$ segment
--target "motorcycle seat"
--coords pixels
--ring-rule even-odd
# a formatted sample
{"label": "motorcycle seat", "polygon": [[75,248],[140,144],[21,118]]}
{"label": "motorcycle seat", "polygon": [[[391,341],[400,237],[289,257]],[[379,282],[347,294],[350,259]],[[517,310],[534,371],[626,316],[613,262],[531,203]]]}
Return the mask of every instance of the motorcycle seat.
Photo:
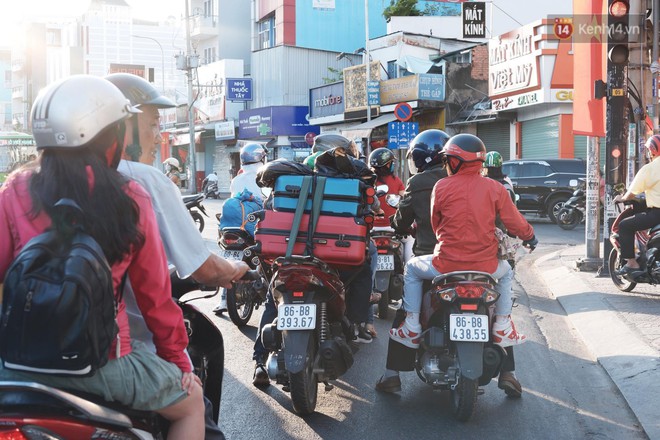
{"label": "motorcycle seat", "polygon": [[184,204],[195,203],[193,202],[201,201],[205,198],[203,194],[195,194],[193,195],[186,195],[182,196],[182,201],[183,199]]}

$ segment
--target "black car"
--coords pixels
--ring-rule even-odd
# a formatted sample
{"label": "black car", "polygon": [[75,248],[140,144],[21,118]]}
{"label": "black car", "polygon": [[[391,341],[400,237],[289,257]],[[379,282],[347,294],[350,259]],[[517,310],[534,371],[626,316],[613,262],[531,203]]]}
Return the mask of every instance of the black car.
{"label": "black car", "polygon": [[520,196],[517,206],[522,213],[534,213],[544,216],[548,216],[552,222],[556,223],[556,215],[563,205],[570,197],[579,184],[579,178],[586,178],[586,162],[582,159],[551,159],[541,160],[523,159],[504,162],[502,171],[512,180],[516,194]]}

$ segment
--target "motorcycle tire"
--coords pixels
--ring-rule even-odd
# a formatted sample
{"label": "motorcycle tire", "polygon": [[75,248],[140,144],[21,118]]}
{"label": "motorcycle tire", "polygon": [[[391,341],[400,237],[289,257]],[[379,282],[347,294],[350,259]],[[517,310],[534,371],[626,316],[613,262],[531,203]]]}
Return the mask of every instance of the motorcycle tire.
{"label": "motorcycle tire", "polygon": [[382,320],[388,319],[389,309],[389,289],[383,292],[380,300],[378,303],[378,315],[379,319],[384,319]]}
{"label": "motorcycle tire", "polygon": [[227,311],[232,322],[239,328],[247,325],[252,315],[255,305],[253,298],[252,285],[251,283],[240,282],[233,285],[232,289],[227,289]]}
{"label": "motorcycle tire", "polygon": [[204,226],[204,220],[201,214],[195,211],[191,211],[191,215],[201,234],[202,230],[203,232]]}
{"label": "motorcycle tire", "polygon": [[611,278],[616,287],[620,290],[624,292],[630,292],[636,287],[637,283],[628,280],[623,277],[616,274],[615,271],[622,267],[620,255],[618,249],[613,248],[609,254],[608,263],[608,267]]}
{"label": "motorcycle tire", "polygon": [[567,202],[568,198],[560,196],[552,197],[548,203],[546,213],[548,217],[552,222],[556,224],[558,222],[557,217],[559,212],[566,202]]}
{"label": "motorcycle tire", "polygon": [[313,413],[316,406],[318,390],[318,384],[316,374],[313,372],[317,349],[316,337],[310,337],[308,340],[307,354],[305,362],[305,368],[298,373],[289,373],[289,381],[291,398],[294,410],[298,415],[307,415]]}
{"label": "motorcycle tire", "polygon": [[576,210],[571,211],[566,208],[561,208],[557,215],[557,223],[559,227],[565,230],[573,230],[582,220],[582,213]]}
{"label": "motorcycle tire", "polygon": [[451,390],[450,402],[454,418],[462,422],[468,421],[471,417],[476,406],[478,391],[478,380],[472,379],[468,379],[463,376],[461,376],[458,384],[455,389]]}

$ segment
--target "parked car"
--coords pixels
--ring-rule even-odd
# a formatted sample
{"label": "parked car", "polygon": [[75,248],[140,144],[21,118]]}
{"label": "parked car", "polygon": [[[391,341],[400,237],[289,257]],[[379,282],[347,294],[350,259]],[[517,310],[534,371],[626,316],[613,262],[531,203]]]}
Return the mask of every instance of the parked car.
{"label": "parked car", "polygon": [[573,192],[579,186],[579,178],[586,178],[586,161],[582,159],[551,159],[541,160],[523,159],[504,162],[503,167],[503,173],[509,176],[513,183],[516,194],[520,196],[517,206],[522,213],[535,213],[549,218],[553,223],[557,223],[557,214],[566,201],[570,198]]}

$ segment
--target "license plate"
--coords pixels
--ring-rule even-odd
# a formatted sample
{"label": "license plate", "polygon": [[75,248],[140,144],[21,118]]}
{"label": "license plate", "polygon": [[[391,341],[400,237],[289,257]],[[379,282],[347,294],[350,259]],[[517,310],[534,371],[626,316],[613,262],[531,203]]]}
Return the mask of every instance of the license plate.
{"label": "license plate", "polygon": [[480,342],[488,342],[489,338],[489,328],[488,317],[485,315],[459,314],[451,314],[449,327],[450,331],[450,340],[455,341]]}
{"label": "license plate", "polygon": [[306,330],[315,329],[316,317],[316,304],[283,304],[278,307],[277,330]]}
{"label": "license plate", "polygon": [[377,262],[376,271],[394,271],[394,255],[377,255]]}
{"label": "license plate", "polygon": [[243,251],[241,250],[224,250],[223,253],[222,257],[225,259],[232,260],[237,260],[242,261],[243,259]]}

